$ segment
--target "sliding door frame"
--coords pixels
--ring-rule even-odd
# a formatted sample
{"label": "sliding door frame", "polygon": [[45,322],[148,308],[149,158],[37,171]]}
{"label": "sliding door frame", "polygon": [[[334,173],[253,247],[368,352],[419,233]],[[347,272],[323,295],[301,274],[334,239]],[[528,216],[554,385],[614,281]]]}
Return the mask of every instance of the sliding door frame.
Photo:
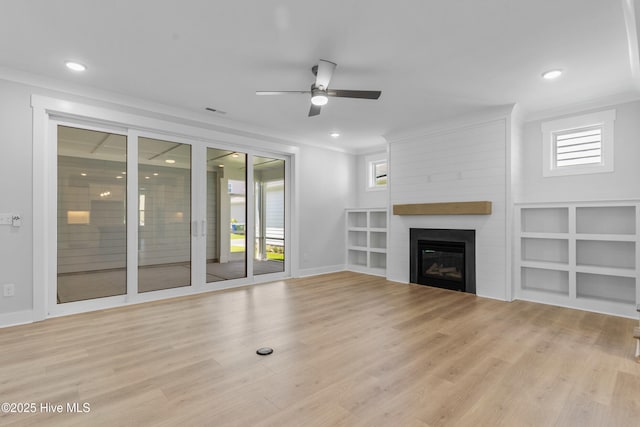
{"label": "sliding door frame", "polygon": [[[252,203],[255,201],[253,171],[254,170],[253,159],[256,157],[265,157],[284,161],[284,198],[285,196],[284,223],[285,230],[284,243],[285,247],[284,254],[284,271],[275,273],[263,274],[257,275],[257,281],[262,282],[269,281],[292,276],[292,268],[291,257],[293,253],[292,246],[291,231],[293,226],[292,215],[292,205],[294,184],[292,178],[293,156],[280,155],[272,153],[254,150],[251,157],[251,197]],[[252,251],[255,241],[255,209],[252,209],[251,216],[252,220],[251,235],[251,245]],[[253,275],[253,265],[251,265],[251,271]],[[253,251],[252,253],[252,262],[253,260]]]}
{"label": "sliding door frame", "polygon": [[[297,148],[263,140],[259,135],[216,129],[205,123],[196,124],[175,118],[175,122],[54,98],[32,95],[33,119],[33,204],[34,219],[33,294],[33,321],[57,316],[108,308],[259,283],[291,277],[294,253],[292,235],[297,235],[292,219],[295,183],[293,170]],[[127,135],[127,294],[61,304],[56,302],[57,268],[57,125]],[[138,141],[140,136],[191,145],[191,229],[191,286],[138,293]],[[247,153],[247,192],[246,261],[247,277],[206,284],[206,151],[208,147]],[[285,263],[283,272],[254,276],[253,270],[254,210],[253,156],[271,157],[285,160]],[[267,149],[254,149],[258,145]]]}
{"label": "sliding door frame", "polygon": [[[62,304],[57,303],[58,265],[57,261],[58,255],[58,214],[58,128],[62,126],[85,130],[121,135],[127,137],[127,214],[129,209],[129,188],[130,184],[129,163],[131,144],[131,140],[127,130],[121,127],[81,122],[60,118],[52,118],[49,122],[49,137],[52,149],[47,152],[50,165],[50,172],[46,190],[47,194],[52,195],[48,200],[47,230],[51,262],[48,263],[48,274],[49,278],[46,292],[48,315],[53,316],[95,310],[115,305],[121,305],[126,303],[129,289],[129,279],[127,271],[127,294],[70,302]],[[129,257],[130,247],[129,236],[127,236],[127,270],[129,265]]]}

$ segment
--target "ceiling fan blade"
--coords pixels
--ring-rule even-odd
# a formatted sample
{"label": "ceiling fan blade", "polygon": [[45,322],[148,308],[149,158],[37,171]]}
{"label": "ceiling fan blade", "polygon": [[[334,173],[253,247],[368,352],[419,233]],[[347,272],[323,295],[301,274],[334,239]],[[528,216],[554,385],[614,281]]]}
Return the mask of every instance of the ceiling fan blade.
{"label": "ceiling fan blade", "polygon": [[381,91],[354,90],[339,90],[328,90],[327,95],[331,97],[359,98],[362,99],[377,99],[381,96]]}
{"label": "ceiling fan blade", "polygon": [[256,95],[276,95],[295,94],[310,94],[310,91],[256,91]]}
{"label": "ceiling fan blade", "polygon": [[333,73],[337,65],[332,62],[324,60],[319,60],[317,70],[315,86],[318,87],[322,86],[325,90],[327,88],[331,79]]}
{"label": "ceiling fan blade", "polygon": [[319,115],[321,110],[321,106],[313,105],[312,103],[308,116],[310,117]]}

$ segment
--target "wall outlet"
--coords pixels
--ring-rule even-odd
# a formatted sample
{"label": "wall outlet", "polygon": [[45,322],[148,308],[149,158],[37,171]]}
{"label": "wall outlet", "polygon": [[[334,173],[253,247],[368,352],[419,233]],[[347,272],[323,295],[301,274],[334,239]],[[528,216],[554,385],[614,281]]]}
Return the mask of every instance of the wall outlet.
{"label": "wall outlet", "polygon": [[11,297],[15,295],[15,284],[4,284],[3,287],[3,296],[6,297]]}

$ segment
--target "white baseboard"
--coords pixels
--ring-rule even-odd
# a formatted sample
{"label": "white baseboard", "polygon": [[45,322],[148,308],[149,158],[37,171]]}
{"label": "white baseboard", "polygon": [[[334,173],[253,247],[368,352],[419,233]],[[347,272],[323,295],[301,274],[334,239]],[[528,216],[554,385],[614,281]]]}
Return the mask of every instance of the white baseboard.
{"label": "white baseboard", "polygon": [[23,311],[14,312],[8,313],[0,314],[0,328],[30,323],[34,321],[33,310],[25,310]]}
{"label": "white baseboard", "polygon": [[339,272],[346,270],[346,266],[343,264],[339,265],[336,265],[319,267],[315,268],[305,269],[298,269],[296,272],[295,277],[303,277],[314,276],[324,274]]}

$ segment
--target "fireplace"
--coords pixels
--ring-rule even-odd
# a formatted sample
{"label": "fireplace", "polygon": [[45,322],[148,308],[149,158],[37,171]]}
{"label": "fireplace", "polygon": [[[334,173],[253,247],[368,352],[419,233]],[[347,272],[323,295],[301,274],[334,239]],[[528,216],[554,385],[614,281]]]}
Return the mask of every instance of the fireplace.
{"label": "fireplace", "polygon": [[419,229],[411,228],[410,233],[410,282],[415,283],[471,293],[475,293],[475,230],[445,229]]}

